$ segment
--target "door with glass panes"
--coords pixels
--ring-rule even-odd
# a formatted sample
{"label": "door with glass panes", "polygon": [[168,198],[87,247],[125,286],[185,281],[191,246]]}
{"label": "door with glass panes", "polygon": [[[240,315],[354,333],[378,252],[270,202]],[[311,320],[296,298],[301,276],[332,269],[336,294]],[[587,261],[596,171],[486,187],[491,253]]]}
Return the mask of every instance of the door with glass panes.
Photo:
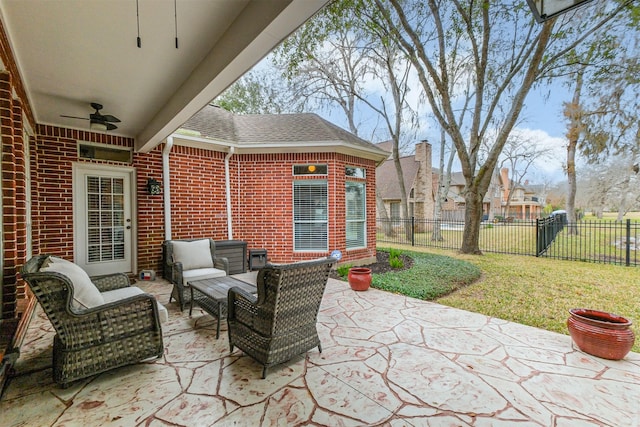
{"label": "door with glass panes", "polygon": [[133,169],[114,167],[76,164],[74,168],[74,242],[75,262],[91,275],[98,275],[119,272],[133,272],[132,239],[132,196]]}

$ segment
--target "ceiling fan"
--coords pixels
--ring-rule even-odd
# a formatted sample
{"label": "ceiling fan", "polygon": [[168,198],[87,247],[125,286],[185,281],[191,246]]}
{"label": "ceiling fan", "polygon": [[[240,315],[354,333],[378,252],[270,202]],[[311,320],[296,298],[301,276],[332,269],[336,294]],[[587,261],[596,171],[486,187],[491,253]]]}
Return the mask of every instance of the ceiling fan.
{"label": "ceiling fan", "polygon": [[96,111],[90,114],[88,118],[84,117],[71,116],[67,115],[61,115],[61,117],[71,118],[85,120],[89,120],[91,130],[96,131],[108,131],[112,130],[117,129],[117,125],[112,124],[120,122],[120,119],[112,115],[108,114],[101,114],[100,111],[103,107],[102,105],[98,103],[93,102],[89,105]]}

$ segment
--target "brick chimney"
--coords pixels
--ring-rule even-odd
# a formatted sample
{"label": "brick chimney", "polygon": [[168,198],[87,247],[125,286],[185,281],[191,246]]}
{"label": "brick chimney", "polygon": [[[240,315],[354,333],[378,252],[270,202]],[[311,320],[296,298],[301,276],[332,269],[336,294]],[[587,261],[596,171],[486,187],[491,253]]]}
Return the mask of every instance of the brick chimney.
{"label": "brick chimney", "polygon": [[507,200],[509,194],[510,188],[509,168],[502,168],[500,172],[501,176],[501,179],[503,187],[503,200]]}
{"label": "brick chimney", "polygon": [[418,169],[414,185],[414,195],[413,199],[414,207],[414,216],[417,218],[432,219],[433,215],[434,205],[432,182],[433,178],[432,173],[432,147],[427,140],[423,140],[415,146],[415,159],[418,164]]}

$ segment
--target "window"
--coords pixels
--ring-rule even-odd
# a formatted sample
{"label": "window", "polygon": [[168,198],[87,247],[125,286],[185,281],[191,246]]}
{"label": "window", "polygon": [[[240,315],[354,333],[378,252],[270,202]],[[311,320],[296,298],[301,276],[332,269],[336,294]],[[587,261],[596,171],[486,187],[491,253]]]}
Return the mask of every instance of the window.
{"label": "window", "polygon": [[299,251],[324,251],[328,250],[328,205],[327,180],[302,180],[300,181],[294,181],[293,207],[294,221],[294,250]]}
{"label": "window", "polygon": [[400,203],[396,202],[392,202],[391,204],[390,202],[390,207],[391,219],[401,219],[400,207]]}
{"label": "window", "polygon": [[78,142],[78,154],[80,158],[105,160],[116,161],[120,162],[131,163],[132,161],[131,149],[123,147],[111,146],[103,144],[87,142]]}
{"label": "window", "polygon": [[361,248],[366,247],[366,203],[365,184],[357,182],[346,182],[346,249]]}
{"label": "window", "polygon": [[326,164],[308,164],[306,165],[294,165],[293,175],[327,175],[328,168]]}
{"label": "window", "polygon": [[346,176],[350,177],[359,178],[366,178],[366,172],[364,168],[358,167],[348,166],[345,168],[345,172]]}

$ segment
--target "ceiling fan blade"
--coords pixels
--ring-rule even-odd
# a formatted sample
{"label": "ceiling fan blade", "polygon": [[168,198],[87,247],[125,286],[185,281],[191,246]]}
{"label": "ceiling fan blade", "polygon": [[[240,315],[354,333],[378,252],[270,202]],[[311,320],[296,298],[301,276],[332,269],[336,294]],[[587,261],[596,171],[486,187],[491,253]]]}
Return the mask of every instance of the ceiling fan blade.
{"label": "ceiling fan blade", "polygon": [[113,122],[117,123],[122,121],[116,117],[112,115],[106,114],[107,115],[102,115],[104,121],[109,122]]}
{"label": "ceiling fan blade", "polygon": [[81,117],[66,115],[60,115],[60,117],[76,119],[87,120],[89,120],[90,119],[85,117]]}
{"label": "ceiling fan blade", "polygon": [[109,122],[105,122],[106,128],[107,126],[107,131],[113,130],[118,128],[117,127],[117,126]]}

